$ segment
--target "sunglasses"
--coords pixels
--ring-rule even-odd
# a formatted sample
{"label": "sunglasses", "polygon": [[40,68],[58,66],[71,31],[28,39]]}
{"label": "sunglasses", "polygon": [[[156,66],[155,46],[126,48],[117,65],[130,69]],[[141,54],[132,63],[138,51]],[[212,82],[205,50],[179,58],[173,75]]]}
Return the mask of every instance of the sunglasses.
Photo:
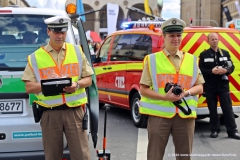
{"label": "sunglasses", "polygon": [[67,32],[67,28],[49,28],[49,30],[50,30],[55,34],[60,34],[58,33],[65,34]]}

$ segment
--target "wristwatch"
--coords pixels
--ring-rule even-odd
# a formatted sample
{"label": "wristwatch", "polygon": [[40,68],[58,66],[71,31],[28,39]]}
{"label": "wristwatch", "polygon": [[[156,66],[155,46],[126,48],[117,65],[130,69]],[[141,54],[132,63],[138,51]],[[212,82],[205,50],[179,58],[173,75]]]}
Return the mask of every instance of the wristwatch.
{"label": "wristwatch", "polygon": [[77,87],[76,85],[76,89],[77,91],[80,87],[79,83],[77,81],[76,83]]}

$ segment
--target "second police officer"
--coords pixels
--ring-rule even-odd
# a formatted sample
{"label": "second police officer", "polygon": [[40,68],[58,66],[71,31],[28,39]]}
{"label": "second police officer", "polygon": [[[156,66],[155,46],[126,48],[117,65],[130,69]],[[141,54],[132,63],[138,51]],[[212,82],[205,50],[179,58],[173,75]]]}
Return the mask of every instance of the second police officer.
{"label": "second police officer", "polygon": [[[172,135],[177,160],[189,160],[191,159],[190,155],[192,152],[197,104],[197,95],[202,93],[204,80],[197,65],[197,58],[193,55],[180,51],[179,48],[181,44],[183,30],[186,25],[185,22],[180,19],[172,18],[163,23],[161,27],[163,32],[164,40],[164,47],[163,51],[148,55],[144,61],[144,67],[140,83],[140,90],[142,97],[140,103],[140,113],[142,114],[149,115],[148,122],[148,137],[147,160],[162,160],[164,156],[165,148],[168,142],[169,136]],[[173,103],[182,99],[184,96],[187,102],[187,103],[192,110],[191,114],[187,115],[174,104]],[[173,93],[173,87],[165,94],[165,87],[168,82],[177,84],[184,88],[184,92],[178,95]],[[187,108],[186,104],[181,103],[182,107]]]}

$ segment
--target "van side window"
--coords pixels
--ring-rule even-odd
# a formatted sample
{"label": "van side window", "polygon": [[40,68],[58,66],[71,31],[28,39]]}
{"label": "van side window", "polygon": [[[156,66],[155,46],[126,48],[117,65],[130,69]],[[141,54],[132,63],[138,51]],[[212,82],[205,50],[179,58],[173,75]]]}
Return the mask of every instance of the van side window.
{"label": "van side window", "polygon": [[132,49],[134,54],[132,55],[137,58],[135,59],[143,60],[145,56],[152,53],[152,39],[150,35],[138,34],[133,34],[132,36],[131,45],[133,46]]}
{"label": "van side window", "polygon": [[110,37],[106,40],[105,41],[100,50],[99,53],[100,56],[99,57],[101,58],[101,62],[106,62],[108,58],[108,54],[110,54],[109,48],[110,50],[110,45],[112,38],[113,37]]}
{"label": "van side window", "polygon": [[114,39],[113,43],[111,56],[110,60],[113,61],[126,61],[130,60],[129,57],[130,54],[131,56],[130,49],[132,48],[131,43],[131,39],[132,35],[130,34],[124,34],[120,35],[117,35]]}

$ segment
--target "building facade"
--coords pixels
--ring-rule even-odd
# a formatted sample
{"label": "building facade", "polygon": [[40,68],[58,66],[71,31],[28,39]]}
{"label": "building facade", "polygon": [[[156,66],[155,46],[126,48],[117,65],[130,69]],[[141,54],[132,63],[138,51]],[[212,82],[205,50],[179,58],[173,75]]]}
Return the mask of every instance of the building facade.
{"label": "building facade", "polygon": [[221,1],[223,0],[193,0],[195,1],[189,0],[181,0],[181,6],[180,17],[185,21],[187,25],[191,25],[190,24],[192,18],[192,25],[197,26],[221,26]]}
{"label": "building facade", "polygon": [[22,7],[29,7],[29,5],[26,0],[0,0],[0,5],[1,7],[12,6],[16,5]]}
{"label": "building facade", "polygon": [[195,26],[210,26],[221,27],[225,27],[225,24],[227,21],[225,14],[223,10],[223,7],[228,6],[229,11],[231,16],[232,16],[232,19],[239,18],[239,14],[237,10],[237,8],[234,1],[238,1],[240,5],[240,0],[194,0],[196,1],[188,0],[181,0],[181,9],[180,13],[181,13],[180,17],[185,21],[187,25],[190,25],[191,19],[192,17],[192,25]]}
{"label": "building facade", "polygon": [[[84,17],[86,17],[86,22],[84,23],[84,27],[86,31],[89,30],[99,33],[102,38],[106,37],[107,33],[107,3],[111,3],[120,5],[119,6],[119,12],[118,16],[116,29],[119,30],[122,22],[127,21],[131,19],[132,21],[141,19],[144,15],[134,11],[127,9],[127,7],[134,7],[140,9],[144,12],[144,0],[115,0],[82,0],[84,7],[84,11],[86,12],[92,10],[101,10],[94,13],[88,14]],[[152,13],[152,14],[156,15],[160,17],[160,14],[161,10],[158,6],[157,4],[157,0],[148,0],[149,6]],[[67,3],[72,3],[76,4],[76,0],[67,0]]]}
{"label": "building facade", "polygon": [[[230,15],[232,18],[233,19],[240,19],[240,14],[238,10],[237,11],[236,2],[237,1],[240,6],[240,0],[239,0],[226,0],[222,2],[223,7],[227,6],[230,13]],[[227,21],[226,15],[224,13],[222,18],[223,26],[224,28]]]}

